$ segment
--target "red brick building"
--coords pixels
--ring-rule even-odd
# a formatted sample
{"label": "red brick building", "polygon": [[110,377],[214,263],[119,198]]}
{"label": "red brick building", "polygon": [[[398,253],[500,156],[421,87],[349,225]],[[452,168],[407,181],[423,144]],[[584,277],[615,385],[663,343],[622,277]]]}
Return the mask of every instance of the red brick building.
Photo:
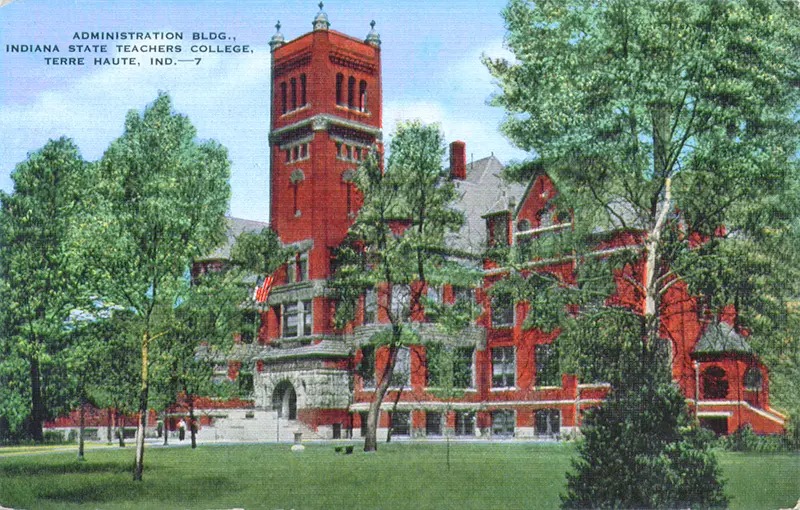
{"label": "red brick building", "polygon": [[[351,180],[360,161],[372,145],[382,150],[380,39],[373,25],[364,41],[332,30],[325,13],[320,10],[310,32],[286,43],[279,30],[272,39],[271,186],[270,224],[285,244],[296,248],[296,255],[275,274],[275,286],[260,313],[262,324],[258,339],[235,348],[230,376],[234,377],[240,366],[252,374],[256,409],[275,414],[275,418],[303,424],[322,437],[360,436],[376,373],[386,364],[386,352],[369,344],[371,336],[386,326],[385,297],[368,291],[361,301],[355,327],[344,332],[333,329],[333,304],[326,290],[331,271],[331,251],[341,243],[358,210],[360,200]],[[526,187],[501,181],[502,164],[492,156],[467,164],[464,142],[451,143],[450,168],[462,197],[456,205],[468,219],[460,233],[449,238],[450,247],[461,253],[471,253],[485,271],[484,286],[474,289],[446,287],[428,290],[428,296],[448,301],[467,294],[483,310],[475,324],[456,338],[449,338],[424,320],[424,312],[414,303],[408,303],[416,312],[409,318],[429,346],[416,345],[400,351],[397,368],[398,381],[385,398],[378,431],[384,435],[390,426],[395,436],[538,437],[569,433],[580,426],[581,411],[600,403],[609,389],[607,384],[584,384],[574,376],[561,373],[552,349],[553,335],[521,328],[528,308],[525,303],[492,303],[485,291],[507,271],[483,259],[487,247],[497,244],[513,245],[535,236],[554,235],[571,226],[571,218],[557,216],[550,204],[557,191],[546,174],[539,175]],[[782,432],[786,418],[769,407],[768,372],[749,347],[745,334],[733,330],[731,317],[709,318],[681,284],[672,285],[664,304],[664,337],[673,341],[673,376],[703,424],[719,432],[731,432],[748,423],[759,433]],[[457,398],[443,401],[427,366],[437,353],[431,342],[455,348]],[[641,243],[640,232],[612,229],[596,250],[601,253]],[[571,260],[544,267],[531,262],[530,271],[547,270],[572,278]],[[630,289],[620,280],[616,304],[636,306]],[[231,218],[234,230],[248,227]]]}

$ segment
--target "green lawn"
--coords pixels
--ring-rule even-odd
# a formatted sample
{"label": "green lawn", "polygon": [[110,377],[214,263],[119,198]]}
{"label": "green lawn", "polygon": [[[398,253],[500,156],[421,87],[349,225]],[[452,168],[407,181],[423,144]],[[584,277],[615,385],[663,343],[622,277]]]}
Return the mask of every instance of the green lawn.
{"label": "green lawn", "polygon": [[[198,450],[147,448],[144,482],[135,484],[131,479],[133,448],[88,451],[86,462],[75,461],[73,453],[0,457],[0,506],[30,509],[109,508],[241,508],[348,509],[357,507],[371,509],[434,508],[438,509],[557,508],[573,448],[565,444],[452,444],[451,469],[447,469],[445,444],[400,444],[380,445],[379,453],[367,455],[358,450],[352,455],[336,454],[332,445],[309,445],[303,453],[291,453],[287,445],[200,446]],[[720,454],[734,508],[767,509],[793,507],[800,496],[800,455]]]}

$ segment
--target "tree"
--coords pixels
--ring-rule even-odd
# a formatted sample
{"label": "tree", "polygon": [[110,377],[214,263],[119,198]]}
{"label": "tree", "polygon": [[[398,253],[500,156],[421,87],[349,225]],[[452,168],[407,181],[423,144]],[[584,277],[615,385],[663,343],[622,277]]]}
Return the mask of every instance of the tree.
{"label": "tree", "polygon": [[[59,379],[64,373],[51,373],[49,386],[43,383],[43,374],[57,369],[52,360],[53,356],[66,346],[67,338],[63,329],[63,323],[77,298],[81,280],[81,271],[71,239],[74,224],[84,208],[84,190],[88,187],[90,167],[81,158],[78,148],[67,137],[49,141],[41,150],[30,154],[27,160],[17,166],[11,175],[14,185],[13,194],[1,193],[2,213],[0,220],[0,277],[3,281],[3,327],[4,358],[2,372],[8,370],[18,374],[21,368],[27,372],[28,387],[17,389],[13,398],[3,399],[2,414],[14,429],[24,417],[28,422],[28,432],[35,441],[43,440],[42,423],[48,415],[48,395],[52,396],[51,404],[58,404]],[[26,412],[17,407],[24,402],[30,409]]]}
{"label": "tree", "polygon": [[113,142],[100,161],[95,213],[84,229],[84,244],[101,287],[103,297],[133,311],[138,328],[140,359],[140,370],[137,438],[134,480],[142,480],[145,430],[148,408],[150,349],[159,347],[158,342],[168,331],[168,325],[159,320],[158,309],[173,305],[182,287],[183,275],[195,258],[208,253],[224,239],[225,213],[229,197],[229,163],[226,150],[215,141],[197,142],[195,129],[186,117],[173,112],[169,96],[161,94],[142,114],[132,111],[127,114],[124,134]]}
{"label": "tree", "polygon": [[[545,316],[564,330],[558,342],[571,342],[586,362],[588,350],[625,353],[632,378],[618,379],[614,398],[634,406],[638,392],[670,393],[670,342],[662,338],[664,296],[674,285],[685,285],[711,316],[734,305],[737,312],[737,327],[753,331],[753,337],[774,338],[789,311],[784,304],[794,285],[780,289],[782,253],[774,248],[796,219],[798,125],[796,119],[800,97],[800,6],[779,0],[654,1],[650,0],[542,2],[511,0],[504,12],[514,61],[483,59],[503,90],[492,101],[508,113],[502,129],[517,146],[535,153],[534,161],[514,166],[508,176],[522,180],[545,168],[559,189],[557,208],[574,211],[575,236],[564,236],[578,266],[574,283],[543,274],[522,285],[554,298],[575,313]],[[597,230],[635,232],[639,244],[626,253],[600,260],[591,256],[598,243]],[[623,279],[632,290],[634,307],[608,307],[614,277]],[[571,504],[614,505],[600,490],[610,478],[582,479],[596,491],[592,502]],[[631,425],[630,414],[614,413],[611,401],[598,414]],[[660,399],[648,400],[651,412],[684,412]],[[659,447],[642,454],[654,460],[676,442],[658,442]],[[583,457],[587,462],[595,436],[588,435]],[[578,334],[592,328],[595,344]],[[608,372],[602,367],[583,366],[583,371]],[[698,499],[674,504],[704,504]],[[631,428],[614,428],[620,434]]]}
{"label": "tree", "polygon": [[337,255],[338,269],[332,282],[337,298],[337,323],[342,326],[354,318],[357,305],[366,290],[372,290],[378,297],[378,307],[388,320],[387,328],[373,337],[373,344],[388,348],[387,362],[377,377],[375,395],[368,412],[364,451],[377,450],[377,426],[381,404],[392,382],[398,352],[405,346],[419,343],[419,336],[410,320],[418,309],[426,285],[439,285],[458,272],[458,266],[446,260],[445,234],[458,230],[463,222],[463,215],[449,207],[455,196],[455,189],[441,163],[444,152],[441,133],[437,126],[425,126],[418,122],[399,125],[390,145],[390,155],[385,173],[380,164],[378,155],[374,150],[360,167],[355,176],[356,186],[363,195],[363,205],[349,233],[349,239],[340,248]]}

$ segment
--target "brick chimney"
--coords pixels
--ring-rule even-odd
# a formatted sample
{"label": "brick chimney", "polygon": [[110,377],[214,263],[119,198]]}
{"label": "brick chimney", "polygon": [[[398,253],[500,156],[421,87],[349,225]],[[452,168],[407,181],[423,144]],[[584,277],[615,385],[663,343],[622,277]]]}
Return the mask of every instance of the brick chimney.
{"label": "brick chimney", "polygon": [[453,179],[462,180],[466,180],[466,150],[465,142],[461,141],[455,141],[450,144],[450,163],[451,175]]}

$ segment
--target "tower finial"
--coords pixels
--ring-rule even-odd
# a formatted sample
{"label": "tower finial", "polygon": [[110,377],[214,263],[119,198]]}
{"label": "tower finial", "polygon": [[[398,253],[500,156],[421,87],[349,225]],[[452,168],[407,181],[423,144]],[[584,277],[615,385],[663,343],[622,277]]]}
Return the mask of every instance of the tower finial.
{"label": "tower finial", "polygon": [[323,10],[324,4],[321,0],[318,5],[320,9],[313,21],[312,24],[314,30],[327,30],[330,26],[327,15]]}
{"label": "tower finial", "polygon": [[276,33],[273,36],[269,43],[272,51],[281,46],[285,41],[284,36],[280,33],[281,24],[279,20],[275,25],[276,29]]}
{"label": "tower finial", "polygon": [[367,36],[365,40],[366,43],[376,46],[380,46],[381,44],[380,36],[379,35],[375,28],[376,23],[374,19],[370,23],[371,29]]}

